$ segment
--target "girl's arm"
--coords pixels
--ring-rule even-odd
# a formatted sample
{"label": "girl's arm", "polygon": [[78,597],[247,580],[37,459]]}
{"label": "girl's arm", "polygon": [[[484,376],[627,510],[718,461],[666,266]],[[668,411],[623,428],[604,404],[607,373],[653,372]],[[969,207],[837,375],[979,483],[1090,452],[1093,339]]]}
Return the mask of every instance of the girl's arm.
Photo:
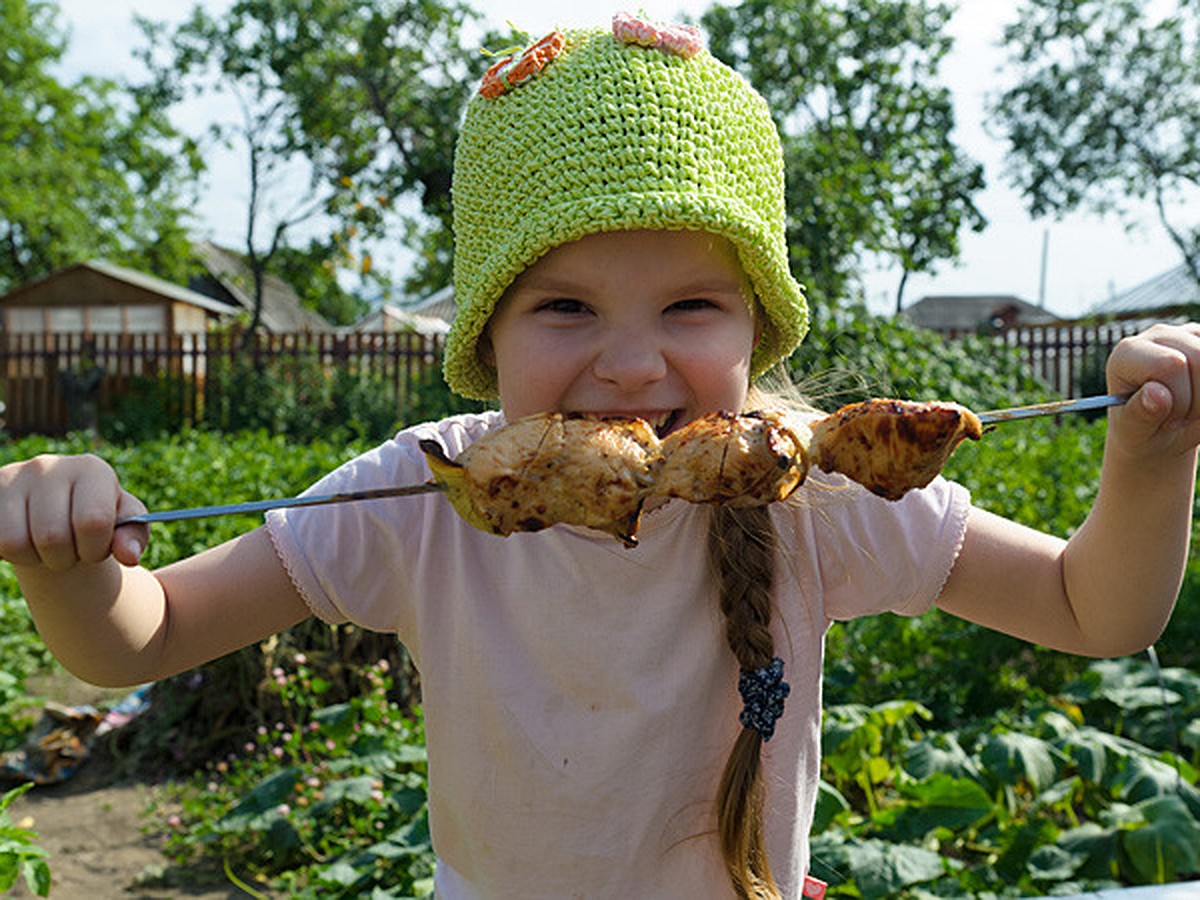
{"label": "girl's arm", "polygon": [[94,456],[44,457],[0,468],[0,557],[11,563],[42,639],[61,662],[78,677],[102,685],[129,685],[150,681],[183,671],[298,623],[309,615],[262,528],[153,573],[136,565],[148,536],[146,526],[113,528],[119,519],[145,510],[141,503],[121,489],[111,468]]}
{"label": "girl's arm", "polygon": [[1111,410],[1098,496],[1092,511],[1067,543],[977,509],[971,509],[964,545],[938,603],[947,612],[1055,649],[1092,656],[1113,656],[1139,651],[1155,641],[1165,627],[1181,584],[1189,545],[1200,423],[1200,324],[1155,327],[1116,346],[1108,363],[1109,390],[1134,394],[1127,405]]}

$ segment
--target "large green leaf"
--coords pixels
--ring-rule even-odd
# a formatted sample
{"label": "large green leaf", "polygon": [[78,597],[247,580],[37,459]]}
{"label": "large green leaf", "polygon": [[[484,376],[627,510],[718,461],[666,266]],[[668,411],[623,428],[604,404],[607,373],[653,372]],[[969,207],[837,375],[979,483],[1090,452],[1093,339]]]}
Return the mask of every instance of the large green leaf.
{"label": "large green leaf", "polygon": [[1088,858],[1085,853],[1072,851],[1056,845],[1038,847],[1029,857],[1027,864],[1027,870],[1032,877],[1040,881],[1066,881],[1073,877],[1077,869]]}
{"label": "large green leaf", "polygon": [[945,874],[950,863],[936,853],[919,847],[893,844],[876,840],[853,842],[849,862],[849,868],[856,883],[864,898],[878,898],[895,895],[899,891],[933,880]]}
{"label": "large green leaf", "polygon": [[962,748],[955,734],[937,734],[922,739],[907,747],[903,757],[903,764],[907,773],[917,780],[924,780],[937,772],[957,777],[977,777],[979,773],[977,762]]}
{"label": "large green leaf", "polygon": [[812,827],[812,831],[817,834],[830,826],[837,816],[850,809],[850,805],[843,795],[833,786],[823,780],[819,782]]}
{"label": "large green leaf", "polygon": [[1119,777],[1128,759],[1146,755],[1151,751],[1131,740],[1090,727],[1081,728],[1066,740],[1056,742],[1056,746],[1073,760],[1080,769],[1080,774],[1089,781],[1111,788]]}
{"label": "large green leaf", "polygon": [[1174,796],[1164,796],[1137,804],[1136,808],[1143,817],[1145,824],[1122,834],[1122,849],[1138,882],[1162,884],[1175,881],[1182,875],[1191,875],[1200,872],[1200,825],[1180,799]]}
{"label": "large green leaf", "polygon": [[1131,757],[1127,762],[1121,777],[1122,788],[1121,796],[1129,802],[1134,802],[1164,795],[1176,795],[1189,801],[1200,816],[1200,795],[1193,786],[1184,781],[1180,769],[1166,761],[1151,757],[1148,752],[1145,756]]}
{"label": "large green leaf", "polygon": [[993,813],[995,804],[990,795],[977,782],[964,778],[958,778],[939,772],[923,782],[904,784],[900,791],[912,804],[905,807],[897,817],[893,831],[905,841],[916,841],[936,828],[961,829],[973,825]]}
{"label": "large green leaf", "polygon": [[247,828],[267,828],[279,818],[278,807],[291,795],[303,771],[298,767],[289,766],[262,781],[242,798],[214,827],[218,830],[235,831]]}
{"label": "large green leaf", "polygon": [[1117,872],[1117,858],[1119,843],[1118,829],[1110,827],[1106,828],[1094,822],[1088,822],[1066,832],[1059,836],[1056,845],[1063,851],[1079,861],[1076,871],[1076,877],[1095,879],[1116,877]]}
{"label": "large green leaf", "polygon": [[1050,786],[1057,779],[1061,763],[1065,760],[1063,754],[1051,744],[1039,738],[1016,732],[1004,732],[991,735],[985,740],[980,752],[980,759],[986,771],[1002,783],[1012,785],[1024,779],[1039,790]]}

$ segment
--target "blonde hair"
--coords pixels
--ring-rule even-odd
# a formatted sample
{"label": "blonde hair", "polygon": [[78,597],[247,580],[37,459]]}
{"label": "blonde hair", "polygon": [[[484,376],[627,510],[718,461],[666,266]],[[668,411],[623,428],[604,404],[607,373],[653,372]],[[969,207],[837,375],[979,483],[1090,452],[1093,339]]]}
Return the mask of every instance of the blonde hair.
{"label": "blonde hair", "polygon": [[[738,508],[714,507],[711,518],[708,554],[718,585],[719,605],[726,621],[726,639],[743,672],[768,667],[774,657],[774,642],[769,629],[772,612],[775,534],[767,507]],[[753,727],[743,726],[725,765],[718,792],[717,825],[721,852],[737,896],[746,900],[776,900],[781,896],[770,869],[763,837],[765,792],[761,768],[762,735]]]}

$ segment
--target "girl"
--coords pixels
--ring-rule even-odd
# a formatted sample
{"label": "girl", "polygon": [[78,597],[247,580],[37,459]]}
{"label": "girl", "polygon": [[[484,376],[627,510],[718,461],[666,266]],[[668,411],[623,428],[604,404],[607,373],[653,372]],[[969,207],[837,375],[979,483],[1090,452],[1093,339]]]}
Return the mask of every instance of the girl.
{"label": "girl", "polygon": [[[749,510],[716,509],[672,501],[647,512],[633,550],[595,532],[564,526],[502,539],[466,526],[441,495],[272,512],[262,528],[154,573],[137,566],[147,531],[114,523],[143,509],[99,458],[39,458],[0,469],[0,553],[15,569],[42,636],[70,670],[97,684],[134,684],[169,676],[315,616],[398,634],[421,670],[429,752],[431,821],[441,897],[797,897],[804,885],[818,768],[822,637],[831,620],[887,611],[916,615],[935,603],[951,613],[1067,652],[1111,656],[1145,648],[1162,631],[1175,601],[1187,551],[1200,420],[1200,327],[1156,327],[1117,346],[1108,366],[1109,389],[1133,396],[1111,414],[1100,493],[1090,517],[1067,543],[972,508],[964,489],[941,479],[893,504],[815,470],[809,479],[837,491],[800,490],[797,501]],[[759,406],[752,384],[796,347],[806,328],[805,297],[787,269],[781,148],[764,100],[699,46],[696,32],[617,16],[611,29],[554,34],[491,70],[466,112],[456,159],[456,317],[444,360],[447,379],[464,396],[499,400],[500,411],[418,425],[327,476],[313,489],[328,492],[424,481],[430,476],[417,441],[435,438],[451,456],[507,420],[541,411],[641,416],[665,434],[709,412]]]}

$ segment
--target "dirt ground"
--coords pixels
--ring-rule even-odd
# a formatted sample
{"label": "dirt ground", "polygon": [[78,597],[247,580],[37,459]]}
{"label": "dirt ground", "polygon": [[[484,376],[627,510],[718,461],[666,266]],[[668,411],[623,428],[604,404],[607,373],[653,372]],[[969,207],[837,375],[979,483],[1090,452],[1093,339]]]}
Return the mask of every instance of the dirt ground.
{"label": "dirt ground", "polygon": [[[145,817],[145,811],[154,798],[154,787],[131,781],[116,781],[101,754],[86,761],[72,777],[57,785],[36,787],[18,799],[9,810],[11,818],[39,833],[39,843],[48,853],[52,876],[51,900],[106,900],[110,898],[222,900],[252,896],[230,884],[189,884],[186,874],[172,873],[169,886],[161,886],[168,861],[161,853],[162,835],[153,831],[153,823],[166,816]],[[111,696],[82,683],[63,678],[52,684],[40,684],[31,692],[67,704],[100,703]],[[22,882],[7,897],[28,898],[35,896]]]}

